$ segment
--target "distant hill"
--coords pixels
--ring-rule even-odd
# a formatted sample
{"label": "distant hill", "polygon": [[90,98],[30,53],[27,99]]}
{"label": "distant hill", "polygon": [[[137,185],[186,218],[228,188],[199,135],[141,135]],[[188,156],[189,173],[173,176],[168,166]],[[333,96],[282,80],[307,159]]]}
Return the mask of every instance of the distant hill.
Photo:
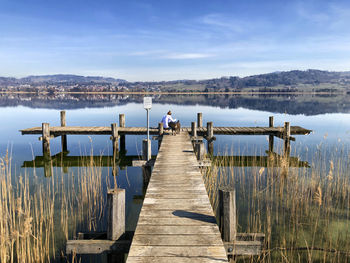
{"label": "distant hill", "polygon": [[22,86],[29,85],[35,90],[36,86],[54,85],[62,87],[66,91],[71,91],[72,86],[76,86],[73,91],[102,91],[96,89],[96,84],[103,84],[105,91],[113,91],[117,90],[121,87],[125,87],[128,91],[181,92],[224,92],[238,91],[279,92],[338,92],[350,92],[350,71],[346,72],[335,72],[309,69],[305,71],[297,70],[256,75],[241,78],[236,76],[224,77],[214,79],[198,80],[182,80],[149,82],[131,82],[121,79],[110,78],[95,76],[81,76],[65,74],[36,76],[30,76],[22,78],[12,78],[0,77],[0,89],[5,90],[10,86],[15,86],[17,90],[23,90],[27,88]]}
{"label": "distant hill", "polygon": [[57,84],[74,83],[78,84],[85,83],[119,83],[126,82],[126,80],[107,77],[93,76],[83,76],[67,74],[58,74],[54,75],[48,75],[34,76],[30,76],[22,78],[12,78],[0,77],[0,84],[6,84],[4,83],[11,84],[35,84],[48,83]]}

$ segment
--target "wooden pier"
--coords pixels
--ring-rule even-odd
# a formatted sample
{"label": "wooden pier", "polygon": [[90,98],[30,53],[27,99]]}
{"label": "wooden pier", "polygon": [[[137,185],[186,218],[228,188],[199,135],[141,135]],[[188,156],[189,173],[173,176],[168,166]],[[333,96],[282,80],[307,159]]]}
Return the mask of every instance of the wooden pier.
{"label": "wooden pier", "polygon": [[[158,143],[158,155],[152,159],[149,140],[143,140],[143,161],[138,162],[149,175],[153,166],[152,173],[130,249],[127,262],[227,262],[228,257],[239,255],[260,255],[265,234],[259,233],[237,233],[236,222],[235,194],[233,185],[226,189],[220,190],[220,225],[221,235],[205,188],[199,166],[203,167],[205,156],[210,156],[212,161],[216,160],[228,165],[249,166],[273,166],[280,167],[287,172],[289,167],[308,167],[308,163],[302,162],[297,158],[290,156],[290,142],[296,139],[290,135],[303,135],[310,134],[311,130],[296,126],[290,126],[289,122],[285,122],[283,127],[274,126],[273,117],[269,117],[269,125],[265,127],[214,127],[213,122],[209,122],[203,127],[202,114],[198,113],[196,122],[192,122],[190,127],[183,127],[179,135],[171,136],[169,131],[164,131],[161,123],[155,128],[149,129],[149,134],[154,135]],[[147,129],[143,127],[126,127],[124,114],[119,114],[119,125],[113,123],[109,126],[93,127],[67,126],[64,110],[61,114],[61,126],[52,127],[47,123],[43,123],[41,127],[37,127],[21,130],[22,134],[39,134],[43,145],[43,155],[30,162],[24,163],[24,166],[44,166],[47,175],[51,174],[53,165],[65,167],[79,165],[79,157],[68,157],[67,135],[110,135],[113,147],[113,156],[105,156],[100,162],[100,166],[109,166],[111,162],[117,171],[118,166],[134,164],[134,157],[130,156],[122,160],[120,156],[125,156],[125,135],[147,135]],[[125,239],[125,212],[119,212],[125,210],[125,192],[121,189],[115,189],[110,192],[108,217],[110,222],[107,231],[107,240],[69,240],[66,247],[67,253],[112,253],[120,250],[128,252],[129,248],[126,243],[130,241]],[[267,135],[269,139],[268,156],[213,156],[215,135]],[[61,136],[62,148],[62,153],[52,156],[50,152],[50,139]],[[274,153],[274,137],[284,140],[283,156]],[[203,140],[207,140],[209,155],[206,155]],[[116,226],[117,234],[109,227]]]}
{"label": "wooden pier", "polygon": [[164,136],[157,157],[137,225],[127,261],[128,263],[139,262],[227,262],[227,257],[217,224],[207,194],[189,135],[184,131],[178,136]]}

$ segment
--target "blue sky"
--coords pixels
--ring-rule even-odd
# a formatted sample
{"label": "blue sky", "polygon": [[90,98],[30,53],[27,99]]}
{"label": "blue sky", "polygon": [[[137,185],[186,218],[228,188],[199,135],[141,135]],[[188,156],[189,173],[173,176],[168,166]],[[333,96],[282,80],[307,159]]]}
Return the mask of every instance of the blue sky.
{"label": "blue sky", "polygon": [[0,0],[0,76],[20,76],[65,73],[73,74],[109,76],[133,81],[144,80],[204,79],[225,76],[244,76],[283,70],[302,69],[321,69],[335,71],[350,71],[350,1],[332,0],[327,1],[247,0],[156,0],[95,1],[85,0],[76,1],[56,0]]}

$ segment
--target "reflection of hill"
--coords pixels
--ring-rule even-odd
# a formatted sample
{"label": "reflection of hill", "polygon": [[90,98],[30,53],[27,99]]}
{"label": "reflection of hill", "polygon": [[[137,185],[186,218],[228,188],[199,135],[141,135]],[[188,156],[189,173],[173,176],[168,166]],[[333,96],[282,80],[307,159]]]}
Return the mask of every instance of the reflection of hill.
{"label": "reflection of hill", "polygon": [[[192,105],[206,105],[219,107],[238,108],[240,107],[250,109],[281,113],[297,114],[314,115],[328,113],[345,113],[350,112],[350,95],[289,95],[227,95],[158,95],[154,96],[153,103],[169,104]],[[66,94],[53,95],[19,94],[0,94],[0,107],[13,106],[24,106],[34,108],[72,109],[91,107],[112,107],[116,105],[124,105],[131,102],[142,103],[143,96],[139,95],[130,95],[98,94],[88,95]]]}

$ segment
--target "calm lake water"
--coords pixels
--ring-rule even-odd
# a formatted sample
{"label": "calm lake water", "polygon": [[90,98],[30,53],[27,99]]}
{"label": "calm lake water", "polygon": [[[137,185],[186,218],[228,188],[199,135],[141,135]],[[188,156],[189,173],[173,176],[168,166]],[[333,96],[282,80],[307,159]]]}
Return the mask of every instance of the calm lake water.
{"label": "calm lake water", "polygon": [[[312,134],[304,136],[296,136],[296,141],[291,143],[291,156],[295,156],[309,163],[312,169],[315,155],[321,147],[326,154],[325,166],[338,155],[348,156],[350,143],[350,107],[338,104],[340,100],[325,97],[319,98],[300,97],[296,98],[284,97],[272,97],[250,98],[213,96],[197,98],[193,96],[167,96],[166,101],[160,97],[153,97],[153,106],[150,112],[150,126],[156,128],[162,117],[168,110],[172,111],[174,117],[181,121],[182,126],[190,126],[191,122],[196,120],[197,112],[203,112],[203,124],[212,120],[215,126],[268,126],[269,116],[274,116],[275,126],[282,126],[287,120],[293,126],[299,126],[313,130]],[[12,175],[15,182],[20,175],[26,173],[30,179],[35,175],[37,183],[44,183],[51,178],[44,177],[44,167],[23,167],[38,156],[42,156],[42,144],[38,139],[39,135],[26,135],[22,136],[19,130],[31,127],[40,126],[44,122],[48,122],[52,126],[60,126],[60,110],[66,110],[67,126],[109,126],[114,122],[118,122],[118,115],[124,112],[126,119],[126,126],[146,126],[146,113],[141,102],[143,97],[135,97],[130,98],[113,99],[103,98],[106,102],[94,106],[94,103],[80,104],[74,100],[61,102],[57,100],[47,102],[44,98],[40,105],[38,97],[31,102],[27,100],[23,101],[15,100],[7,104],[2,102],[0,110],[0,117],[2,121],[0,128],[0,156],[4,156],[9,150],[12,161]],[[116,180],[119,187],[126,189],[126,223],[127,230],[131,231],[135,230],[138,214],[141,208],[145,187],[141,168],[128,166],[121,168]],[[214,146],[214,155],[267,155],[268,145],[267,136],[217,136]],[[97,156],[110,156],[112,152],[112,146],[109,136],[100,135],[92,136],[75,136],[68,136],[68,156],[92,155]],[[141,154],[141,142],[147,136],[126,136],[126,155],[136,156]],[[54,176],[70,177],[79,172],[79,167],[67,167],[63,172],[60,167],[54,167]],[[106,178],[113,184],[114,180],[111,167],[101,167],[101,174],[104,188],[106,188]],[[60,137],[51,140],[51,155],[61,153]],[[275,149],[280,152],[283,144],[281,140],[275,138]],[[104,217],[95,229],[100,231],[105,229]],[[152,141],[152,154],[157,154],[157,141]],[[77,226],[77,230],[84,231],[84,226]],[[58,247],[63,244],[58,242]],[[81,101],[87,100],[81,97]]]}

